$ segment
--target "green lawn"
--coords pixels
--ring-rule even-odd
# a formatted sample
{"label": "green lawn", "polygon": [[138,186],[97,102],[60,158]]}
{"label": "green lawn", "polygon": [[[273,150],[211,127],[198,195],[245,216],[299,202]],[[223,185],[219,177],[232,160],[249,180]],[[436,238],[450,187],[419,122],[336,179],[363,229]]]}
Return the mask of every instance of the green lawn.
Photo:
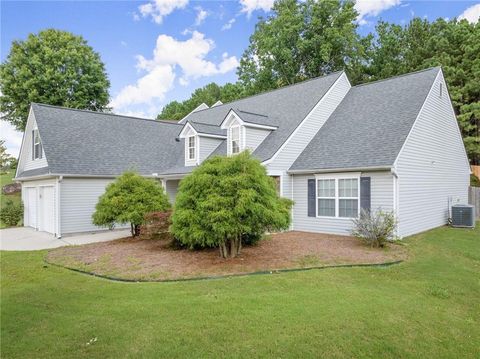
{"label": "green lawn", "polygon": [[[7,200],[7,199],[11,199],[14,203],[20,203],[21,199],[21,195],[20,193],[16,193],[11,195],[4,195],[1,190],[2,187],[13,182],[12,179],[15,175],[15,171],[11,170],[10,172],[4,174],[0,174],[0,208],[4,207]],[[5,228],[5,226],[0,220],[0,228]]]}
{"label": "green lawn", "polygon": [[[241,277],[215,280],[168,283],[121,283],[108,281],[50,266],[44,266],[42,260],[46,252],[1,252],[1,358],[136,358],[219,357],[238,358],[261,357],[303,358],[307,357],[362,358],[480,358],[480,227],[475,230],[442,228],[408,239],[409,261],[387,268],[346,268]],[[93,337],[98,339],[92,345],[86,345]]]}

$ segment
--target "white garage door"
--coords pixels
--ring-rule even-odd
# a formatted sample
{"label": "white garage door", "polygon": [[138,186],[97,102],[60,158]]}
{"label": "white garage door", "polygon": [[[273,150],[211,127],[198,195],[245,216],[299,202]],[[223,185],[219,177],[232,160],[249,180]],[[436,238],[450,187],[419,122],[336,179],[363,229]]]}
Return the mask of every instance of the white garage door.
{"label": "white garage door", "polygon": [[55,227],[54,223],[55,214],[54,210],[55,206],[54,205],[55,202],[54,197],[54,186],[43,186],[39,188],[39,223],[39,230],[51,233],[55,233]]}
{"label": "white garage door", "polygon": [[37,208],[37,188],[33,187],[26,187],[25,190],[25,226],[29,226],[35,228],[36,228]]}

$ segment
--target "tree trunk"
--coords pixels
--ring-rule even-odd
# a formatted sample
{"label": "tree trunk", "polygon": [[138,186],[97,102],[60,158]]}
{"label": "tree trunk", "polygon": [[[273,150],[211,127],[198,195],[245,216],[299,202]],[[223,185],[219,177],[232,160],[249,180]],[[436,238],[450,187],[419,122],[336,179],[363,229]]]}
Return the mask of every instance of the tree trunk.
{"label": "tree trunk", "polygon": [[227,247],[224,241],[221,245],[222,248],[223,258],[227,258],[228,254]]}
{"label": "tree trunk", "polygon": [[140,225],[138,224],[130,223],[131,229],[132,238],[133,237],[135,237],[140,235]]}
{"label": "tree trunk", "polygon": [[235,241],[234,239],[230,239],[230,257],[233,258],[236,256],[236,250]]}
{"label": "tree trunk", "polygon": [[242,239],[241,234],[238,238],[237,251],[237,255],[240,255],[242,247]]}

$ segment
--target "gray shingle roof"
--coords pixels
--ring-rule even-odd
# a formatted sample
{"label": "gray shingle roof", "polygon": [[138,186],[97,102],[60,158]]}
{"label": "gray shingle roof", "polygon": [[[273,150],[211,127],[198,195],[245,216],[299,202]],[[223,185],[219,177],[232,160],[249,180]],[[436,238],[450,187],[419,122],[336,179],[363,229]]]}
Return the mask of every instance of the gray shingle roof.
{"label": "gray shingle roof", "polygon": [[24,171],[20,173],[19,172],[16,176],[17,180],[19,178],[33,177],[37,176],[46,175],[50,173],[49,167],[43,167],[41,168],[40,168]]}
{"label": "gray shingle roof", "polygon": [[335,169],[392,166],[413,125],[440,68],[433,68],[377,82],[352,87],[338,107],[291,167],[291,171]]}
{"label": "gray shingle roof", "polygon": [[275,127],[278,127],[278,121],[274,118],[271,116],[266,115],[242,110],[238,108],[234,109],[235,113],[245,122],[253,124],[263,125]]}
{"label": "gray shingle roof", "polygon": [[[239,113],[240,117],[248,117],[248,121],[262,121],[258,124],[278,126],[257,148],[252,154],[262,161],[265,161],[272,157],[290,135],[340,76],[344,72],[337,72],[326,76],[305,81],[300,83],[235,101],[207,109],[194,112],[187,117],[188,121],[219,126],[231,109],[243,111],[245,113]],[[267,115],[269,117],[259,116],[253,114]],[[218,153],[222,145],[214,152]]]}
{"label": "gray shingle roof", "polygon": [[39,104],[32,104],[33,113],[36,119],[51,174],[104,175],[118,175],[129,169],[133,169],[144,175],[161,172],[175,165],[178,158],[184,156],[184,148],[182,143],[175,140],[182,126],[174,122],[169,122],[141,119],[118,115],[71,109]]}
{"label": "gray shingle roof", "polygon": [[227,135],[226,130],[221,129],[219,126],[209,124],[205,124],[196,122],[186,121],[200,134],[207,134],[221,136],[225,136]]}

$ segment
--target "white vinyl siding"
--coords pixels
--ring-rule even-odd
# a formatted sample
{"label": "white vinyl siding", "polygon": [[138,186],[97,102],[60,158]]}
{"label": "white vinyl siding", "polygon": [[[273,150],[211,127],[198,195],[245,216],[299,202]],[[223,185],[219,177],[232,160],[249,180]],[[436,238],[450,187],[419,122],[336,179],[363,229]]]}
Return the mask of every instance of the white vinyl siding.
{"label": "white vinyl siding", "polygon": [[276,154],[271,161],[266,165],[269,171],[282,171],[282,190],[283,196],[290,198],[292,185],[290,176],[285,173],[287,171],[317,133],[340,103],[348,92],[351,86],[345,74],[342,74],[332,86],[329,90],[291,136],[286,143]]}
{"label": "white vinyl siding", "polygon": [[177,193],[180,180],[166,180],[166,189],[165,187],[166,192],[171,204],[173,205],[175,201],[175,198]]}
{"label": "white vinyl siding", "polygon": [[[61,218],[60,222],[61,228],[61,234],[73,233],[90,231],[103,230],[108,229],[105,227],[97,227],[92,222],[92,216],[99,198],[105,191],[106,186],[115,179],[72,178],[64,178],[60,183],[60,208]],[[115,227],[118,228],[128,227],[128,225]]]}
{"label": "white vinyl siding", "polygon": [[209,157],[214,150],[221,144],[223,140],[221,139],[214,138],[202,136],[199,136],[199,160],[200,164],[202,162]]}
{"label": "white vinyl siding", "polygon": [[33,111],[31,111],[29,115],[21,149],[18,167],[17,173],[25,171],[31,170],[48,166],[47,159],[42,145],[41,148],[42,153],[41,158],[34,159],[33,148],[33,140],[32,131],[36,130],[37,126]]}
{"label": "white vinyl siding", "polygon": [[260,129],[256,128],[249,127],[245,127],[245,149],[249,149],[252,153],[262,142],[271,132],[271,130]]}
{"label": "white vinyl siding", "polygon": [[[469,169],[465,154],[464,147],[446,88],[442,73],[439,73],[419,115],[396,162],[396,170],[398,174],[398,187],[399,235],[406,236],[446,224],[449,216],[449,200],[455,203],[468,203]],[[440,97],[440,83],[444,90]]]}
{"label": "white vinyl siding", "polygon": [[[293,175],[293,198],[294,204],[292,212],[293,221],[292,229],[302,231],[349,235],[352,227],[352,218],[330,217],[309,217],[308,212],[307,193],[308,179],[315,179],[315,175]],[[392,211],[393,207],[393,175],[388,172],[362,172],[360,177],[371,177],[371,207],[373,211],[379,208]],[[348,178],[349,174],[345,173],[342,177]]]}

